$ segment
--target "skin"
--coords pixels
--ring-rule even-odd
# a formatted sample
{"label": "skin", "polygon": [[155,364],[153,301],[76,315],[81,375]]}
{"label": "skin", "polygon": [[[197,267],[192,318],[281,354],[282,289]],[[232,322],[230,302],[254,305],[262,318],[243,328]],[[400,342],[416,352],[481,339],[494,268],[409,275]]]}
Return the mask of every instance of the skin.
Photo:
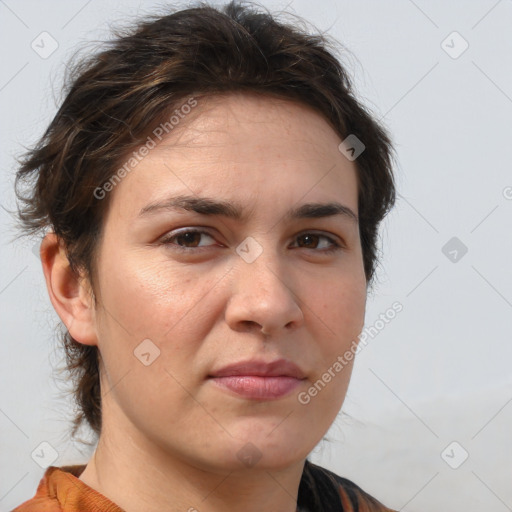
{"label": "skin", "polygon": [[[342,407],[353,365],[349,363],[306,406],[298,401],[298,393],[307,390],[347,350],[363,328],[366,299],[366,282],[357,222],[344,215],[286,220],[286,211],[306,203],[338,201],[357,214],[357,168],[337,150],[341,140],[328,122],[311,108],[298,103],[254,95],[232,94],[201,99],[197,107],[114,188],[99,248],[95,307],[87,280],[72,275],[64,253],[53,233],[47,235],[42,246],[43,267],[52,305],[76,341],[100,347],[103,429],[96,451],[79,479],[126,510],[223,512],[236,510],[294,512],[305,459],[326,433]],[[276,400],[254,401],[220,389],[206,377],[213,370],[234,362],[256,358],[271,360],[283,357],[295,362],[308,376],[293,393]],[[160,210],[138,218],[143,207],[177,194],[209,197],[243,205],[245,220],[181,210]],[[161,354],[147,367],[133,353],[145,338],[159,348]],[[234,250],[249,236],[262,248],[262,253],[249,264]],[[251,441],[261,458],[250,468],[236,454]],[[205,230],[208,234],[170,239],[166,245],[162,239],[187,226]],[[333,246],[326,235],[341,246],[329,254],[325,250]]]}

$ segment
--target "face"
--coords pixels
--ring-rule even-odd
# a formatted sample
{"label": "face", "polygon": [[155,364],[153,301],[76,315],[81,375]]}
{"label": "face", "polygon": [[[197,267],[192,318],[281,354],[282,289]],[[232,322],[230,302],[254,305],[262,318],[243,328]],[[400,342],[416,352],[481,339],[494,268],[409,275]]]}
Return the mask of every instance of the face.
{"label": "face", "polygon": [[[253,454],[261,468],[280,468],[305,458],[324,436],[342,406],[351,373],[351,361],[336,372],[336,362],[352,346],[363,326],[366,295],[366,285],[357,219],[357,188],[356,167],[337,150],[341,140],[320,115],[298,103],[247,95],[235,94],[204,100],[111,191],[111,201],[98,254],[98,305],[92,326],[101,355],[104,427],[122,431],[147,452],[178,459],[208,470],[240,468],[244,455]],[[251,371],[240,371],[238,377],[211,378],[219,370],[235,363],[252,361],[271,362],[282,358],[300,369],[300,378],[291,377],[286,369],[277,369],[278,377],[250,376]],[[311,203],[331,206],[312,208]]]}

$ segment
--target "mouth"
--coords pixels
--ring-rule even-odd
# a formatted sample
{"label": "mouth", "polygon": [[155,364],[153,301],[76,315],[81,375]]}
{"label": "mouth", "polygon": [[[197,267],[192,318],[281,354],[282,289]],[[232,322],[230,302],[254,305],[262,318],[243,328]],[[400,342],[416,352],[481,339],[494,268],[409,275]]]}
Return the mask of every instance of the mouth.
{"label": "mouth", "polygon": [[216,386],[223,390],[248,399],[259,400],[273,400],[285,397],[302,384],[306,377],[305,373],[294,363],[285,359],[279,359],[269,362],[257,360],[244,361],[228,365],[211,373],[208,377]]}
{"label": "mouth", "polygon": [[236,394],[245,398],[256,400],[269,400],[278,399],[288,395],[294,390],[299,387],[304,379],[300,379],[288,376],[268,376],[242,375],[237,376],[211,377],[210,380],[220,388]]}

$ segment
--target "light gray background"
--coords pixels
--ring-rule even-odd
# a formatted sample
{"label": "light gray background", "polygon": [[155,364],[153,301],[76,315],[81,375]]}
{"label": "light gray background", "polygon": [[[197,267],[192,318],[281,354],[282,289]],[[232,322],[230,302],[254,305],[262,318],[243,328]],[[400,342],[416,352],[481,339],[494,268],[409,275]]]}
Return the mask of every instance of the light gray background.
{"label": "light gray background", "polygon": [[[397,183],[400,195],[395,209],[382,226],[383,258],[377,288],[369,300],[366,319],[368,327],[397,300],[404,308],[359,354],[344,408],[351,418],[341,416],[329,433],[330,443],[321,443],[314,452],[313,460],[352,480],[396,510],[423,512],[435,510],[504,512],[512,509],[512,443],[510,438],[512,414],[512,314],[512,138],[512,0],[430,1],[261,0],[271,11],[287,8],[339,39],[351,52],[343,60],[353,75],[361,98],[390,129],[398,152]],[[70,405],[62,395],[64,383],[55,383],[51,368],[62,360],[52,329],[57,319],[48,299],[39,260],[32,252],[33,242],[11,243],[14,232],[11,218],[1,209],[0,316],[1,333],[0,354],[0,510],[7,511],[33,495],[44,471],[30,456],[42,441],[50,443],[60,454],[54,465],[87,462],[90,452],[72,444],[68,437]],[[163,4],[144,0],[36,1],[0,0],[1,76],[0,80],[1,206],[14,209],[13,182],[14,156],[36,141],[56,112],[64,63],[83,42],[108,38],[110,23],[124,23]],[[30,46],[44,30],[50,33],[60,47],[44,60]],[[468,248],[468,252],[453,263],[441,249],[454,236]],[[454,30],[470,45],[457,59],[453,58],[463,44]]]}

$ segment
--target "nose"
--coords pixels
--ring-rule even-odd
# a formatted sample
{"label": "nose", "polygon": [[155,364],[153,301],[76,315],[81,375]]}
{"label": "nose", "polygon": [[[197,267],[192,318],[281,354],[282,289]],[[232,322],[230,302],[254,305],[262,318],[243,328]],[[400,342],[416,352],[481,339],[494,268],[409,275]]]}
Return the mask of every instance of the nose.
{"label": "nose", "polygon": [[226,321],[231,329],[240,332],[257,332],[269,335],[277,335],[283,332],[291,332],[303,324],[304,318],[299,299],[296,293],[296,284],[283,267],[283,262],[278,262],[278,255],[269,255],[271,251],[265,250],[252,264],[240,259],[232,270],[232,292],[226,308]]}

